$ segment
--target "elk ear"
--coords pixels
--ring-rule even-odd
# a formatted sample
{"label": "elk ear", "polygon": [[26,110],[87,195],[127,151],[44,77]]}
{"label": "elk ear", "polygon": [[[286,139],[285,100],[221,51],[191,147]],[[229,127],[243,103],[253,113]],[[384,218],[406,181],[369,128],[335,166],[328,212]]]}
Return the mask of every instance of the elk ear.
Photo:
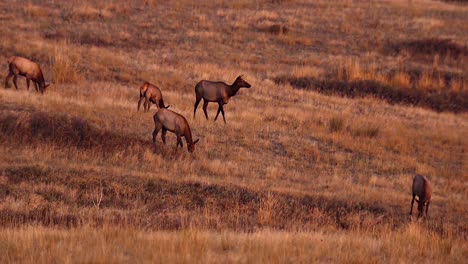
{"label": "elk ear", "polygon": [[200,139],[198,139],[193,142],[194,145],[198,143]]}

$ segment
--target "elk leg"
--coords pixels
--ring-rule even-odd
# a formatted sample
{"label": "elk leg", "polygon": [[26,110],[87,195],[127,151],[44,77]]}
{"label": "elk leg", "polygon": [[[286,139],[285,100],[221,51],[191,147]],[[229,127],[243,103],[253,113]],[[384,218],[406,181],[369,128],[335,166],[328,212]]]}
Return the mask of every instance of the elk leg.
{"label": "elk leg", "polygon": [[147,98],[145,98],[144,107],[145,112],[149,111],[149,99]]}
{"label": "elk leg", "polygon": [[412,212],[415,198],[415,194],[413,194],[413,197],[411,203],[410,215],[412,215]]}
{"label": "elk leg", "polygon": [[159,132],[161,128],[157,125],[155,125],[155,128],[152,135],[153,137],[153,144],[157,143],[156,142],[156,137]]}
{"label": "elk leg", "polygon": [[195,102],[194,105],[194,110],[193,117],[195,118],[196,111],[199,104],[201,100],[201,98],[197,97]]}
{"label": "elk leg", "polygon": [[221,111],[223,118],[225,124],[226,124],[225,113],[223,108],[223,104],[221,102],[219,106],[219,107]]}
{"label": "elk leg", "polygon": [[219,104],[218,110],[216,115],[215,120],[216,121],[220,112],[222,113],[223,118],[225,125],[226,123],[225,116],[223,106],[223,102],[219,102],[218,104]]}
{"label": "elk leg", "polygon": [[27,89],[29,92],[30,83],[30,79],[26,78]]}
{"label": "elk leg", "polygon": [[215,117],[214,121],[216,121],[221,110],[221,106],[219,104],[218,108],[217,113]]}
{"label": "elk leg", "polygon": [[17,84],[17,76],[19,75],[14,74],[13,81],[14,84],[16,89],[18,89]]}
{"label": "elk leg", "polygon": [[35,82],[34,83],[34,84],[36,92],[39,92],[40,88],[39,89],[39,84]]}
{"label": "elk leg", "polygon": [[151,99],[150,100],[150,105],[155,104],[155,105],[158,111],[160,108],[157,102]]}
{"label": "elk leg", "polygon": [[13,75],[11,72],[12,71],[9,71],[5,79],[4,87],[7,88],[8,88],[9,81]]}
{"label": "elk leg", "polygon": [[183,144],[182,141],[181,136],[177,135],[177,146],[181,145],[179,146],[182,148],[183,148]]}
{"label": "elk leg", "polygon": [[137,111],[139,111],[141,104],[142,100],[143,102],[144,97],[140,96],[138,103]]}
{"label": "elk leg", "polygon": [[166,144],[166,137],[167,129],[162,128],[164,129],[162,129],[162,133],[161,137],[164,144]]}
{"label": "elk leg", "polygon": [[147,111],[149,111],[152,104],[152,99],[151,101],[148,97],[147,102]]}
{"label": "elk leg", "polygon": [[207,120],[208,120],[208,116],[207,111],[208,101],[204,99],[203,109],[206,119]]}

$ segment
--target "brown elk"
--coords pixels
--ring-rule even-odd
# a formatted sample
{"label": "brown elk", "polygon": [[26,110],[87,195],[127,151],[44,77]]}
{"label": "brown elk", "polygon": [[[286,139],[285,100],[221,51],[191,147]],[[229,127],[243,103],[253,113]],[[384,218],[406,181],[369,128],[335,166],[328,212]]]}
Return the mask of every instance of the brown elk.
{"label": "brown elk", "polygon": [[153,143],[156,144],[156,137],[160,130],[162,130],[161,138],[164,144],[166,144],[166,131],[174,132],[177,137],[177,146],[183,147],[182,139],[180,138],[185,137],[187,143],[187,147],[189,152],[193,152],[195,149],[195,145],[200,139],[193,141],[190,127],[186,119],[181,115],[165,108],[160,108],[155,114],[153,118],[155,124],[155,128],[152,134],[153,138]]}
{"label": "brown elk", "polygon": [[46,89],[50,84],[46,84],[43,75],[42,71],[38,64],[28,59],[21,57],[14,56],[8,59],[8,67],[9,67],[7,76],[5,79],[5,87],[7,89],[10,78],[13,77],[13,82],[17,90],[18,88],[17,83],[17,79],[18,75],[26,77],[27,89],[28,91],[30,84],[30,80],[32,80],[35,86],[36,91],[44,93]]}
{"label": "brown elk", "polygon": [[196,112],[197,108],[202,98],[204,100],[203,109],[206,118],[208,121],[207,107],[209,102],[218,102],[218,110],[216,116],[214,120],[216,121],[220,112],[221,112],[223,117],[224,123],[226,123],[225,115],[223,105],[228,103],[230,97],[236,95],[240,88],[246,87],[250,89],[251,85],[242,79],[242,75],[237,77],[233,84],[229,85],[223,82],[215,82],[204,80],[200,81],[195,87],[196,100],[194,106],[194,119]]}
{"label": "brown elk", "polygon": [[432,191],[431,186],[429,182],[426,177],[418,174],[416,174],[413,179],[412,190],[412,199],[411,206],[410,215],[412,215],[414,200],[415,202],[415,196],[418,196],[419,199],[416,199],[416,200],[418,204],[418,218],[422,216],[424,213],[424,207],[426,207],[426,212],[425,210],[426,217],[428,214],[428,210],[431,200],[431,193]]}
{"label": "brown elk", "polygon": [[164,103],[161,91],[157,86],[152,84],[148,82],[145,82],[140,88],[140,98],[139,98],[137,110],[139,111],[141,104],[142,101],[145,100],[144,105],[144,109],[145,111],[149,111],[152,102],[153,103],[159,108],[168,108],[171,106],[165,106]]}

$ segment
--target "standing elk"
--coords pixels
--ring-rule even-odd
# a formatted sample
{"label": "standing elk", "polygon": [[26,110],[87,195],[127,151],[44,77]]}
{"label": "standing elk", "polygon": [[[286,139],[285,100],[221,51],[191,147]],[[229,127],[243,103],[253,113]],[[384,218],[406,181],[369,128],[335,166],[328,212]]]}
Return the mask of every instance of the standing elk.
{"label": "standing elk", "polygon": [[424,207],[426,207],[426,212],[425,210],[426,218],[428,214],[428,210],[431,200],[431,195],[432,191],[431,186],[429,182],[426,177],[418,174],[416,174],[413,179],[412,190],[412,197],[410,215],[412,215],[414,200],[415,202],[415,196],[418,196],[418,200],[417,198],[416,201],[418,204],[418,218],[422,216],[424,213]]}
{"label": "standing elk", "polygon": [[139,111],[141,104],[142,101],[145,100],[144,105],[144,109],[145,111],[149,111],[152,102],[153,103],[159,108],[168,108],[171,106],[165,106],[164,103],[161,91],[158,87],[148,82],[145,82],[140,88],[140,97],[138,103],[137,111]]}
{"label": "standing elk", "polygon": [[17,90],[18,88],[17,83],[17,79],[18,75],[26,77],[27,89],[28,91],[30,84],[30,80],[32,80],[35,86],[36,91],[39,92],[44,93],[46,89],[50,84],[46,84],[43,75],[42,71],[38,64],[28,59],[21,57],[14,56],[8,59],[8,73],[5,79],[5,87],[7,89],[10,78],[13,77],[13,82]]}
{"label": "standing elk", "polygon": [[219,106],[216,116],[214,120],[216,121],[220,112],[221,112],[223,117],[224,123],[226,123],[225,115],[223,105],[228,103],[230,97],[236,95],[240,88],[246,87],[250,89],[251,85],[241,78],[243,75],[237,77],[233,84],[229,85],[223,82],[215,82],[204,80],[200,81],[195,87],[196,100],[194,106],[194,119],[196,112],[197,108],[202,98],[204,100],[203,109],[206,118],[208,121],[207,107],[209,102],[217,102]]}
{"label": "standing elk", "polygon": [[165,108],[160,108],[155,114],[153,118],[155,124],[155,128],[152,134],[153,138],[153,143],[156,144],[156,137],[160,130],[162,129],[161,137],[164,144],[166,144],[166,131],[174,132],[177,137],[177,146],[183,147],[182,139],[180,138],[185,137],[187,143],[187,147],[189,152],[193,152],[195,149],[195,145],[200,139],[193,141],[190,127],[186,119],[181,115]]}

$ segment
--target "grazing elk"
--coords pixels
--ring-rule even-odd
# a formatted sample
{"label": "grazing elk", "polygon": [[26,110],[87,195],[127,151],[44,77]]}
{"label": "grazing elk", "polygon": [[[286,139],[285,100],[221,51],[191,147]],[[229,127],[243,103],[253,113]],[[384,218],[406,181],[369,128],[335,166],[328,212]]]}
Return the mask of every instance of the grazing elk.
{"label": "grazing elk", "polygon": [[153,143],[156,144],[156,136],[162,128],[162,133],[161,137],[164,144],[166,144],[166,132],[169,131],[175,133],[177,137],[177,146],[183,147],[182,139],[180,138],[185,137],[187,143],[187,147],[189,152],[193,152],[195,148],[195,144],[200,140],[198,139],[193,141],[190,127],[186,119],[181,115],[165,108],[160,108],[155,114],[153,118],[155,124],[155,128],[152,134],[153,138]]}
{"label": "grazing elk", "polygon": [[137,110],[139,111],[141,104],[142,101],[145,100],[144,105],[144,109],[145,111],[149,111],[152,102],[153,103],[159,108],[168,108],[171,106],[165,106],[164,103],[161,91],[158,87],[148,82],[145,82],[140,88],[140,98],[139,98]]}
{"label": "grazing elk", "polygon": [[30,80],[32,80],[35,86],[36,91],[44,93],[46,89],[50,84],[46,84],[41,69],[38,64],[28,59],[21,57],[14,56],[8,59],[8,73],[5,79],[5,88],[7,88],[10,78],[13,77],[13,82],[17,90],[18,88],[17,83],[17,79],[18,75],[26,77],[27,88],[29,91]]}
{"label": "grazing elk", "polygon": [[203,109],[206,118],[208,121],[207,107],[209,102],[217,102],[219,106],[216,116],[214,120],[216,121],[220,112],[221,112],[223,117],[224,123],[226,123],[224,110],[223,105],[228,103],[230,97],[236,95],[240,88],[245,87],[250,89],[251,85],[242,79],[242,75],[237,77],[233,84],[229,85],[223,82],[215,82],[204,80],[200,81],[195,87],[196,100],[194,106],[194,119],[195,117],[196,111],[199,104],[202,98],[204,100]]}
{"label": "grazing elk", "polygon": [[425,213],[427,217],[428,213],[428,209],[430,204],[431,198],[431,192],[432,192],[430,183],[429,182],[426,177],[418,174],[416,174],[413,179],[412,190],[412,198],[410,214],[412,216],[413,206],[415,200],[415,196],[418,196],[419,200],[418,198],[416,201],[418,204],[418,218],[422,216],[424,213],[424,206],[426,206],[426,211]]}

